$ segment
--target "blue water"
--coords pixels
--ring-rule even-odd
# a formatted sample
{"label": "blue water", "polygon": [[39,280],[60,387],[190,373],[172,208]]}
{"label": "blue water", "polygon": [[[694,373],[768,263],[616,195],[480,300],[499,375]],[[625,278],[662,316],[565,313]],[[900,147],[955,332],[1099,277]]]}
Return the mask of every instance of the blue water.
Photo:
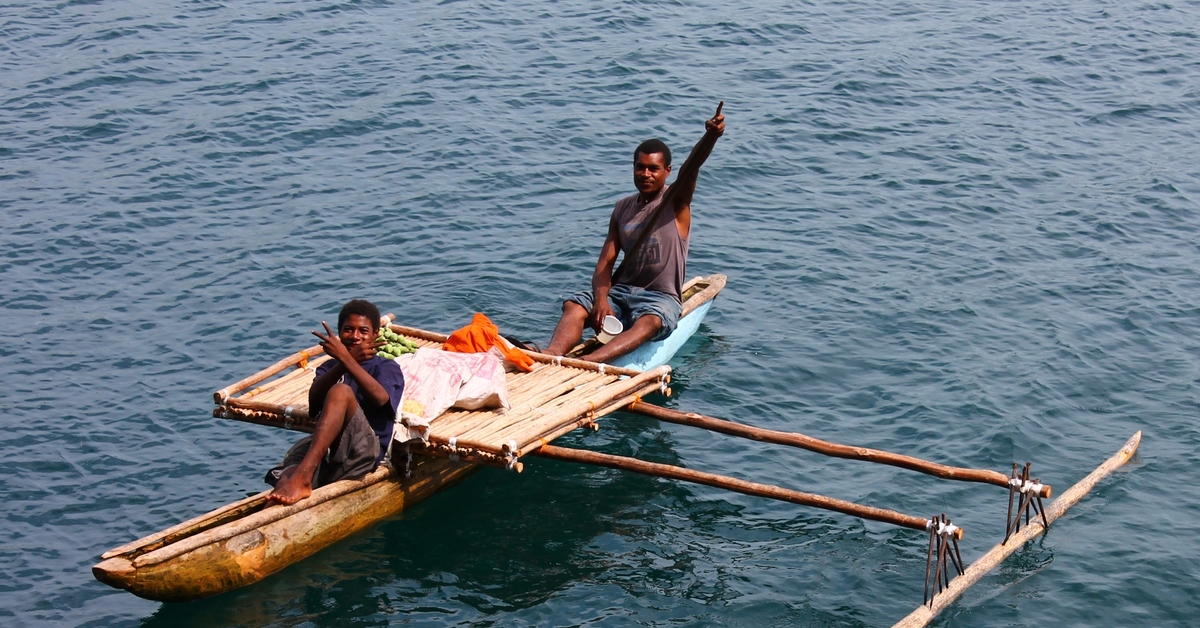
{"label": "blue water", "polygon": [[[726,273],[731,281],[698,334],[677,359],[673,407],[1001,472],[1024,460],[1061,492],[1143,429],[1140,456],[938,618],[936,626],[1194,625],[1200,598],[1200,403],[1200,215],[1200,14],[1197,2],[759,2],[745,8],[717,2],[381,2],[168,0],[163,2],[17,2],[0,7],[0,320],[5,333],[0,441],[0,624],[111,626],[575,625],[888,626],[920,603],[925,538],[914,531],[668,481],[534,459],[521,476],[487,468],[462,485],[252,587],[189,605],[159,605],[101,585],[88,572],[103,551],[262,488],[260,477],[297,435],[210,417],[212,391],[314,341],[307,333],[349,297],[370,297],[409,325],[449,332],[483,310],[507,331],[545,341],[563,296],[587,284],[614,200],[633,191],[629,153],[643,138],[661,136],[683,157],[722,98],[729,129],[701,173],[688,274]],[[1002,536],[1004,491],[742,441],[619,413],[597,433],[568,435],[565,444],[684,465],[926,516],[944,511],[967,530],[962,551],[970,562]]]}

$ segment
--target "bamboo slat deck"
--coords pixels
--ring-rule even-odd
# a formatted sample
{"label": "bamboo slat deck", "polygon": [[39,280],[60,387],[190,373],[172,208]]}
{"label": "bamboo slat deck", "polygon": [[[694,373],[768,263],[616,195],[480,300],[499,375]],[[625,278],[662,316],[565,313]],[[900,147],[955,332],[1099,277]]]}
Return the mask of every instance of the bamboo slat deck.
{"label": "bamboo slat deck", "polygon": [[[427,442],[410,445],[411,450],[450,458],[520,470],[519,456],[578,427],[593,424],[596,418],[612,412],[648,394],[665,389],[670,379],[670,367],[664,366],[644,372],[527,352],[536,361],[532,371],[506,374],[510,409],[464,410],[452,409],[435,418],[429,427]],[[319,364],[328,359],[318,345],[301,352],[215,393],[215,416],[303,431],[315,429],[307,404],[307,393]],[[393,324],[390,328],[422,346],[439,348],[446,335]]]}

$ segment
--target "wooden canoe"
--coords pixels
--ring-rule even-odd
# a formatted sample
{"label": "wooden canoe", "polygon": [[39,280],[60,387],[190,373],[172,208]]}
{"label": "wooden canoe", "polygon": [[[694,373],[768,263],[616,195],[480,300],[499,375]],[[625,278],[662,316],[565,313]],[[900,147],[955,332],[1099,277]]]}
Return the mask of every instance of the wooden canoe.
{"label": "wooden canoe", "polygon": [[[695,333],[712,305],[715,298],[725,286],[727,279],[725,275],[715,274],[691,279],[683,287],[683,309],[675,330],[672,334],[663,340],[647,342],[630,353],[612,360],[612,365],[640,371],[646,371],[667,363]],[[576,355],[595,346],[593,341],[575,348],[570,354]]]}
{"label": "wooden canoe", "polygon": [[410,478],[402,478],[392,467],[382,466],[361,481],[341,481],[316,489],[310,497],[291,506],[265,506],[266,491],[107,552],[92,570],[97,580],[147,599],[168,602],[184,602],[211,596],[253,583],[392,515],[471,474],[478,466],[439,458],[423,456],[415,458]]}
{"label": "wooden canoe", "polygon": [[[290,506],[266,506],[267,490],[104,553],[92,572],[99,581],[151,600],[181,602],[203,598],[249,585],[388,517],[467,477],[479,467],[465,460],[413,453],[412,463],[398,462],[399,469],[384,465],[362,480],[342,481],[316,489],[310,497]],[[307,390],[300,376],[311,377],[320,349],[307,349],[215,393],[219,406],[214,415],[311,432],[304,400]],[[672,336],[656,344],[638,364],[670,370],[653,361],[666,362],[698,328],[701,320],[726,282],[723,274],[691,280],[685,288],[684,316]],[[567,421],[545,441],[621,408],[657,386],[654,382],[640,382],[636,371],[609,367],[609,380],[624,379],[631,393],[617,395],[609,404],[584,410],[577,421]],[[392,326],[424,343],[441,342],[443,335]],[[530,353],[538,362],[580,366],[579,361]],[[565,395],[552,401],[563,406]],[[394,451],[394,458],[408,458]]]}

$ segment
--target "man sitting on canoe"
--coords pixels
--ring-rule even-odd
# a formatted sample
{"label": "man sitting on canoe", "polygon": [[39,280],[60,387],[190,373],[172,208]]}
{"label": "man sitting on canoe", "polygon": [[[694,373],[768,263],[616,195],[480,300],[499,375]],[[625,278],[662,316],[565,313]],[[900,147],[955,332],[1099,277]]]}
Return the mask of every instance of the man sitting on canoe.
{"label": "man sitting on canoe", "polygon": [[318,410],[315,433],[297,442],[287,453],[282,463],[267,474],[266,481],[276,487],[266,500],[281,504],[292,504],[309,496],[314,488],[343,479],[357,479],[373,471],[386,455],[392,436],[396,411],[404,389],[403,373],[396,362],[376,355],[380,316],[378,308],[368,301],[355,299],[345,304],[339,314],[336,334],[322,321],[326,334],[312,331],[330,359],[318,366],[309,393],[309,408]]}
{"label": "man sitting on canoe", "polygon": [[[673,186],[665,185],[671,170],[671,151],[661,140],[645,140],[634,152],[634,181],[637,193],[617,201],[609,222],[608,233],[593,274],[592,289],[578,292],[564,302],[562,315],[546,351],[549,355],[564,355],[580,341],[585,324],[599,331],[606,316],[616,316],[624,326],[624,331],[596,350],[581,357],[596,362],[605,362],[628,353],[647,341],[664,339],[673,332],[682,311],[682,286],[685,280],[691,218],[691,204],[700,168],[725,130],[722,102],[713,118],[705,122],[706,131],[682,166]],[[613,269],[619,251],[624,252],[625,259],[614,274]],[[652,221],[650,230],[643,229]]]}

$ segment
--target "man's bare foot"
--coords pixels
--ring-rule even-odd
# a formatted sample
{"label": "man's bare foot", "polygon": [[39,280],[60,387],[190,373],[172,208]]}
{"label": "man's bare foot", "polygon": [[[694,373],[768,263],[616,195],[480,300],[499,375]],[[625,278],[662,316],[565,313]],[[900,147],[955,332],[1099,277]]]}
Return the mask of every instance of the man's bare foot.
{"label": "man's bare foot", "polygon": [[274,489],[266,498],[268,503],[277,503],[283,505],[291,505],[311,495],[312,491],[311,480],[305,478],[300,474],[295,473],[297,467],[293,466],[284,470]]}

